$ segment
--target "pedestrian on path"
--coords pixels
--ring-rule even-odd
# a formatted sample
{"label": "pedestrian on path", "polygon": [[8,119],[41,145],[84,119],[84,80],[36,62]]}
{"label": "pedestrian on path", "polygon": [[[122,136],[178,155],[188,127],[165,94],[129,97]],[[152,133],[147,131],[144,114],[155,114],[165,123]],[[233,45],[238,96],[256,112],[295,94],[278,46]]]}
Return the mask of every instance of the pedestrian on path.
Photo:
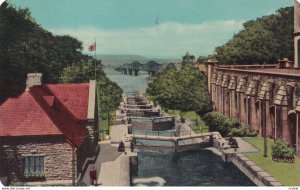
{"label": "pedestrian on path", "polygon": [[123,142],[124,141],[121,141],[118,148],[118,152],[124,152],[125,150],[125,146]]}
{"label": "pedestrian on path", "polygon": [[131,140],[130,145],[131,152],[133,152],[134,148],[133,142]]}

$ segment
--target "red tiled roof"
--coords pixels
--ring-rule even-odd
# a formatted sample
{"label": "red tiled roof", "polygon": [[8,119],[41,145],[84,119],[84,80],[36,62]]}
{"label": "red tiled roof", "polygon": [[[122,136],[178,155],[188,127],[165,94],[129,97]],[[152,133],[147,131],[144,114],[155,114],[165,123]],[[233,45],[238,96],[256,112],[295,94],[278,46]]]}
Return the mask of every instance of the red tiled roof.
{"label": "red tiled roof", "polygon": [[80,120],[85,120],[87,116],[88,98],[88,84],[65,84],[61,85],[44,85],[31,87],[29,91],[24,93],[16,99],[10,99],[8,100],[0,106],[0,136],[25,136],[48,135],[64,135],[70,143],[78,147],[79,147],[87,133],[85,127],[80,124]]}
{"label": "red tiled roof", "polygon": [[12,136],[33,135],[33,134],[40,135],[51,135],[62,134],[62,132],[57,128],[53,122],[45,112],[39,105],[31,94],[30,92],[24,92],[19,98],[15,99],[10,99],[5,102],[0,108],[0,136]]}
{"label": "red tiled roof", "polygon": [[65,108],[69,110],[74,117],[79,120],[86,120],[87,118],[88,104],[89,88],[89,84],[87,83],[81,83],[79,84],[47,84],[42,86],[46,87],[65,107]]}

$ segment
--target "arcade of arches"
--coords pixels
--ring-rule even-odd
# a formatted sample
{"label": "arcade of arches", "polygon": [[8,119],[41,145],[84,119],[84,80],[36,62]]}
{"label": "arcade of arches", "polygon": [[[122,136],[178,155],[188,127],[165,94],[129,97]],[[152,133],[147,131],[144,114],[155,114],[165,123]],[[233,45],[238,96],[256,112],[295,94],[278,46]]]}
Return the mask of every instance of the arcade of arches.
{"label": "arcade of arches", "polygon": [[280,68],[276,65],[266,65],[262,66],[256,65],[242,65],[240,66],[234,65],[219,66],[216,61],[209,61],[207,64],[208,85],[214,110],[218,111],[227,116],[232,118],[236,118],[240,123],[244,123],[248,125],[250,130],[257,132],[258,135],[265,136],[276,139],[282,138],[286,143],[295,148],[297,155],[300,155],[300,130],[299,126],[300,112],[300,70],[287,68]]}

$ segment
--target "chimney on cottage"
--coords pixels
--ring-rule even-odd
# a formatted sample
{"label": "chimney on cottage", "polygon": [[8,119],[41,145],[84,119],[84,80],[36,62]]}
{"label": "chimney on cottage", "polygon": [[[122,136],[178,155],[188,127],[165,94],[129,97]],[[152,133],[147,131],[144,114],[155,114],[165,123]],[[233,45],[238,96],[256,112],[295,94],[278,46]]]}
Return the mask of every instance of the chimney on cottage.
{"label": "chimney on cottage", "polygon": [[41,85],[42,83],[42,73],[29,73],[27,74],[26,85],[26,91],[30,91],[28,90],[33,86],[37,85]]}
{"label": "chimney on cottage", "polygon": [[281,60],[278,60],[278,63],[277,68],[281,69],[290,68],[290,69],[293,68],[293,64],[292,61],[291,61],[287,58],[285,58]]}

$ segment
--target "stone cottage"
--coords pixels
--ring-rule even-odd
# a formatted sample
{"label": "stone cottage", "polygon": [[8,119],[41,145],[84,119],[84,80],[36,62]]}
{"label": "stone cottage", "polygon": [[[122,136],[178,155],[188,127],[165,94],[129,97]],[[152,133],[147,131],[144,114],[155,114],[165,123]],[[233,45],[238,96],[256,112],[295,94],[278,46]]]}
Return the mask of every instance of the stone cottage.
{"label": "stone cottage", "polygon": [[87,160],[96,155],[98,140],[97,124],[96,89],[96,82],[69,84],[42,84],[42,74],[38,73],[32,73],[27,76],[25,92],[18,97],[9,99],[0,106],[0,175],[9,181],[15,179],[29,185],[48,185],[52,184],[67,185],[71,185],[77,182],[87,166]]}

